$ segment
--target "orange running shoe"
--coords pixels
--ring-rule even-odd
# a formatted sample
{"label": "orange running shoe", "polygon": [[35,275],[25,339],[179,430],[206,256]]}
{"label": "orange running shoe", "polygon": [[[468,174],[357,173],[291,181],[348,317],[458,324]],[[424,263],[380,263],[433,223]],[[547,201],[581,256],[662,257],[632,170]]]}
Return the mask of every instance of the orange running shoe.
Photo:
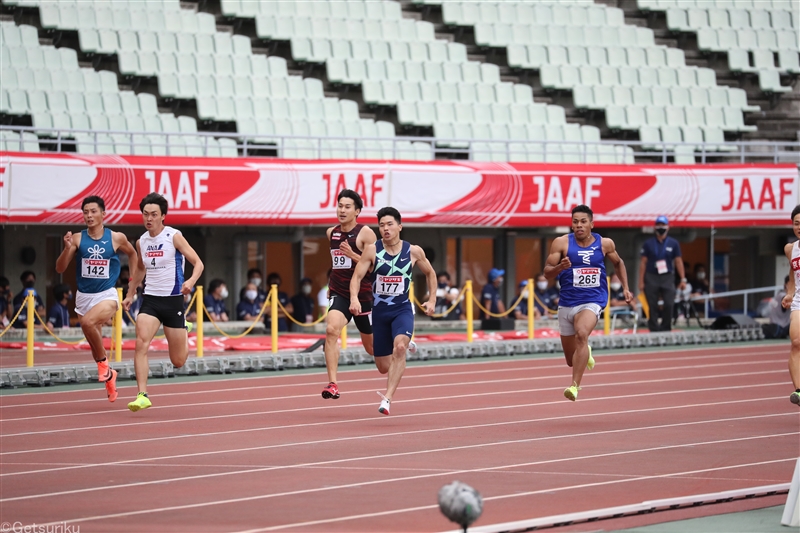
{"label": "orange running shoe", "polygon": [[106,382],[110,379],[109,366],[107,359],[101,362],[97,362],[98,370],[98,381],[102,382]]}
{"label": "orange running shoe", "polygon": [[117,398],[118,394],[116,386],[116,382],[118,373],[116,370],[110,369],[111,377],[105,381],[105,385],[109,401],[114,402]]}

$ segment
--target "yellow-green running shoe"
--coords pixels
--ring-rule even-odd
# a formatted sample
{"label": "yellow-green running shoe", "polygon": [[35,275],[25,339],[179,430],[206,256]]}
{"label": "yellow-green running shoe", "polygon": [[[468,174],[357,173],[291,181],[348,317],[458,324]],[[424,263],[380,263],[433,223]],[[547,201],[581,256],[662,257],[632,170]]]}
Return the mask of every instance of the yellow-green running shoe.
{"label": "yellow-green running shoe", "polygon": [[568,399],[572,401],[574,401],[577,399],[580,388],[574,385],[571,386],[564,390],[564,396]]}
{"label": "yellow-green running shoe", "polygon": [[135,412],[145,409],[149,408],[152,404],[149,398],[146,393],[139,392],[135,400],[127,404],[130,411]]}
{"label": "yellow-green running shoe", "polygon": [[794,391],[790,396],[790,401],[795,404],[800,406],[800,392]]}
{"label": "yellow-green running shoe", "polygon": [[192,322],[186,321],[185,322],[185,326],[187,330],[187,333],[190,333],[193,329],[194,324]]}
{"label": "yellow-green running shoe", "polygon": [[595,365],[595,361],[592,355],[592,348],[589,344],[588,348],[589,354],[587,365],[587,370],[591,370],[593,369]]}

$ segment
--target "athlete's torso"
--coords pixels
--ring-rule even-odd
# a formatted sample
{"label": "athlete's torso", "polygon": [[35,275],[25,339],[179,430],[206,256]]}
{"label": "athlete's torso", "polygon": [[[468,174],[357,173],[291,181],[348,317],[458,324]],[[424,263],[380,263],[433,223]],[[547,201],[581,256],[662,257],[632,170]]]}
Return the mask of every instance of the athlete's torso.
{"label": "athlete's torso", "polygon": [[[332,229],[330,239],[330,250],[332,261],[332,267],[329,285],[330,292],[335,293],[349,300],[350,290],[350,284],[357,262],[346,256],[339,248],[341,243],[346,241],[354,252],[360,255],[362,252],[357,245],[357,237],[364,226],[356,223],[356,226],[347,232],[343,232],[339,224]],[[360,301],[372,301],[371,275],[366,275],[360,284],[358,297]]]}
{"label": "athlete's torso", "polygon": [[795,292],[790,310],[800,310],[800,284],[800,241],[796,241],[792,246],[791,263],[791,268],[794,276],[795,286]]}
{"label": "athlete's torso", "polygon": [[120,262],[117,253],[114,249],[112,231],[105,227],[102,236],[96,240],[90,237],[87,230],[81,231],[81,238],[77,253],[78,261],[77,287],[81,293],[99,293],[114,287],[119,277],[120,271]]}
{"label": "athlete's torso", "polygon": [[174,246],[174,237],[180,231],[166,225],[156,237],[151,237],[148,231],[139,238],[139,252],[146,271],[145,287],[144,294],[155,296],[171,296],[180,294],[181,287],[184,281],[184,266],[185,260],[183,256]]}
{"label": "athlete's torso", "polygon": [[376,245],[376,254],[373,272],[374,280],[372,290],[374,297],[373,309],[409,303],[409,291],[412,269],[412,260],[410,252],[410,244],[403,240],[400,252],[395,256],[390,255],[385,248],[382,240],[377,240]]}
{"label": "athlete's torso", "polygon": [[573,234],[568,235],[569,242],[567,256],[573,266],[559,273],[560,292],[559,307],[573,307],[588,303],[595,303],[605,308],[608,301],[608,290],[601,235],[592,232],[594,240],[588,247],[579,247]]}

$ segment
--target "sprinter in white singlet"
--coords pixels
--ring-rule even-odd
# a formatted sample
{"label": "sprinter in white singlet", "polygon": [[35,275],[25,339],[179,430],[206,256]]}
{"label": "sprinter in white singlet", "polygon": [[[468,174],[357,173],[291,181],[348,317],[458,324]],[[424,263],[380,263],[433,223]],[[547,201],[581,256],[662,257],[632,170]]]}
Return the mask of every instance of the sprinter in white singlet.
{"label": "sprinter in white singlet", "polygon": [[798,240],[791,244],[786,244],[784,251],[790,262],[790,275],[786,294],[783,299],[782,304],[784,308],[791,309],[789,334],[791,342],[789,362],[789,371],[795,390],[790,396],[790,401],[800,407],[800,291],[797,290],[800,285],[800,204],[793,209],[791,214],[792,228],[795,236]]}

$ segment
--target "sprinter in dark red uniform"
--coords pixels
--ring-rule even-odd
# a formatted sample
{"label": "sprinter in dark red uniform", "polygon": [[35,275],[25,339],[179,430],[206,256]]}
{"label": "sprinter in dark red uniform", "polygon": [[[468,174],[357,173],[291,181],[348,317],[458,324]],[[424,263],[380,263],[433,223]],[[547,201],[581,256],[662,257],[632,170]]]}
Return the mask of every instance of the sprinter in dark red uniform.
{"label": "sprinter in dark red uniform", "polygon": [[337,384],[337,372],[340,353],[338,341],[342,329],[352,318],[359,330],[364,348],[369,354],[373,356],[373,340],[371,319],[372,295],[372,279],[370,275],[363,279],[360,286],[359,297],[361,304],[361,314],[353,316],[350,311],[350,283],[356,266],[365,247],[376,242],[377,238],[372,229],[356,222],[363,206],[360,196],[354,190],[344,189],[338,194],[337,216],[340,224],[327,230],[332,261],[332,268],[329,283],[329,293],[328,314],[326,320],[326,340],[324,349],[329,383],[322,392],[322,397],[326,399],[339,399],[340,393]]}

